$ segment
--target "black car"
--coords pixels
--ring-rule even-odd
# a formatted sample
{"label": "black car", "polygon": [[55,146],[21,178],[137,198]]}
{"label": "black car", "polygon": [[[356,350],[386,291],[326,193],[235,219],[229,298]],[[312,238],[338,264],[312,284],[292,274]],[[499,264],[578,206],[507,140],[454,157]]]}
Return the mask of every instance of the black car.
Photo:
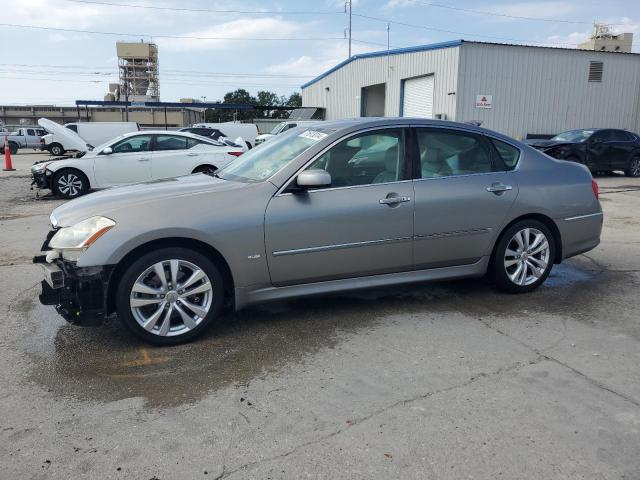
{"label": "black car", "polygon": [[187,127],[179,130],[179,131],[192,133],[198,135],[210,138],[217,140],[221,137],[224,137],[224,134],[219,130],[214,128],[202,127]]}
{"label": "black car", "polygon": [[527,142],[533,147],[542,151],[552,157],[584,164],[593,172],[612,172],[616,170],[624,171],[627,176],[640,177],[640,137],[633,133],[617,129],[579,129],[561,133],[548,140],[534,140]]}

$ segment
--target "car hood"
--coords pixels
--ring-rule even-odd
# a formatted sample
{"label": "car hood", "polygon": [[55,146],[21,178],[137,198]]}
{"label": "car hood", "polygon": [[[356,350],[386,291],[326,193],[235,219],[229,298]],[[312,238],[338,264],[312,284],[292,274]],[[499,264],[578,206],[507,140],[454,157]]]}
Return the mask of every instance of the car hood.
{"label": "car hood", "polygon": [[228,181],[202,174],[195,174],[186,176],[164,179],[103,190],[70,201],[55,209],[51,216],[52,224],[63,227],[72,225],[84,219],[96,216],[105,216],[117,221],[118,212],[124,210],[129,212],[142,204],[151,203],[157,203],[157,209],[162,210],[164,202],[170,202],[177,197],[192,196],[201,194],[221,192],[241,188],[246,188],[249,184]]}
{"label": "car hood", "polygon": [[67,149],[73,149],[81,151],[87,151],[92,150],[85,140],[76,133],[69,129],[57,123],[45,118],[40,118],[37,123],[49,132],[64,138],[66,143]]}

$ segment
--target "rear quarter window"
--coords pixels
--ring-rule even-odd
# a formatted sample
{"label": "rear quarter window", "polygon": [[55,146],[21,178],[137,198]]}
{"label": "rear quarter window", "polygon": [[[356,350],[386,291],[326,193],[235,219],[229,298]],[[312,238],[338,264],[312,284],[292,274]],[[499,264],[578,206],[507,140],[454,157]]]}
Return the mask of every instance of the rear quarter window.
{"label": "rear quarter window", "polygon": [[513,170],[517,165],[519,160],[520,154],[520,150],[517,148],[505,142],[492,138],[491,140],[499,156],[502,160],[506,166],[507,170]]}

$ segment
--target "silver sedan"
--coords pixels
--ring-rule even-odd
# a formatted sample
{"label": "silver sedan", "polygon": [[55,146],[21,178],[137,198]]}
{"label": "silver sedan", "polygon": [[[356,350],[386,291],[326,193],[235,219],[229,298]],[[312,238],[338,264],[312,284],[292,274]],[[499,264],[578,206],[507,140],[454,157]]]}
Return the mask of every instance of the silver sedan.
{"label": "silver sedan", "polygon": [[512,293],[528,292],[543,284],[554,264],[598,246],[603,221],[597,186],[585,166],[553,159],[509,137],[469,125],[420,119],[388,118],[327,122],[285,133],[245,154],[213,176],[200,174],[139,184],[95,193],[58,207],[51,216],[52,230],[36,260],[44,266],[41,301],[54,306],[65,319],[78,324],[94,323],[111,314],[117,314],[128,329],[145,341],[166,345],[192,340],[215,322],[224,306],[238,310],[253,303],[353,289],[435,280],[489,275],[497,287]]}

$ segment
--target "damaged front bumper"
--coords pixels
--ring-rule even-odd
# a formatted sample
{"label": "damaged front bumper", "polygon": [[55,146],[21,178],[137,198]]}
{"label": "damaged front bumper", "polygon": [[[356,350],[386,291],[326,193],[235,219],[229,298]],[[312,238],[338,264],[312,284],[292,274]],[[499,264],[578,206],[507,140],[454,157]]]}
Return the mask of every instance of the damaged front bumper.
{"label": "damaged front bumper", "polygon": [[39,299],[42,305],[52,305],[61,316],[69,322],[78,325],[97,325],[102,323],[107,311],[107,295],[109,282],[113,268],[100,266],[90,267],[77,267],[74,262],[56,258],[52,263],[48,263],[45,255],[34,257],[33,261],[43,266],[44,279],[41,284],[42,289]]}
{"label": "damaged front bumper", "polygon": [[35,186],[40,189],[51,189],[51,181],[53,174],[49,171],[45,169],[44,171],[36,173],[37,172],[32,172],[32,179],[31,186]]}

